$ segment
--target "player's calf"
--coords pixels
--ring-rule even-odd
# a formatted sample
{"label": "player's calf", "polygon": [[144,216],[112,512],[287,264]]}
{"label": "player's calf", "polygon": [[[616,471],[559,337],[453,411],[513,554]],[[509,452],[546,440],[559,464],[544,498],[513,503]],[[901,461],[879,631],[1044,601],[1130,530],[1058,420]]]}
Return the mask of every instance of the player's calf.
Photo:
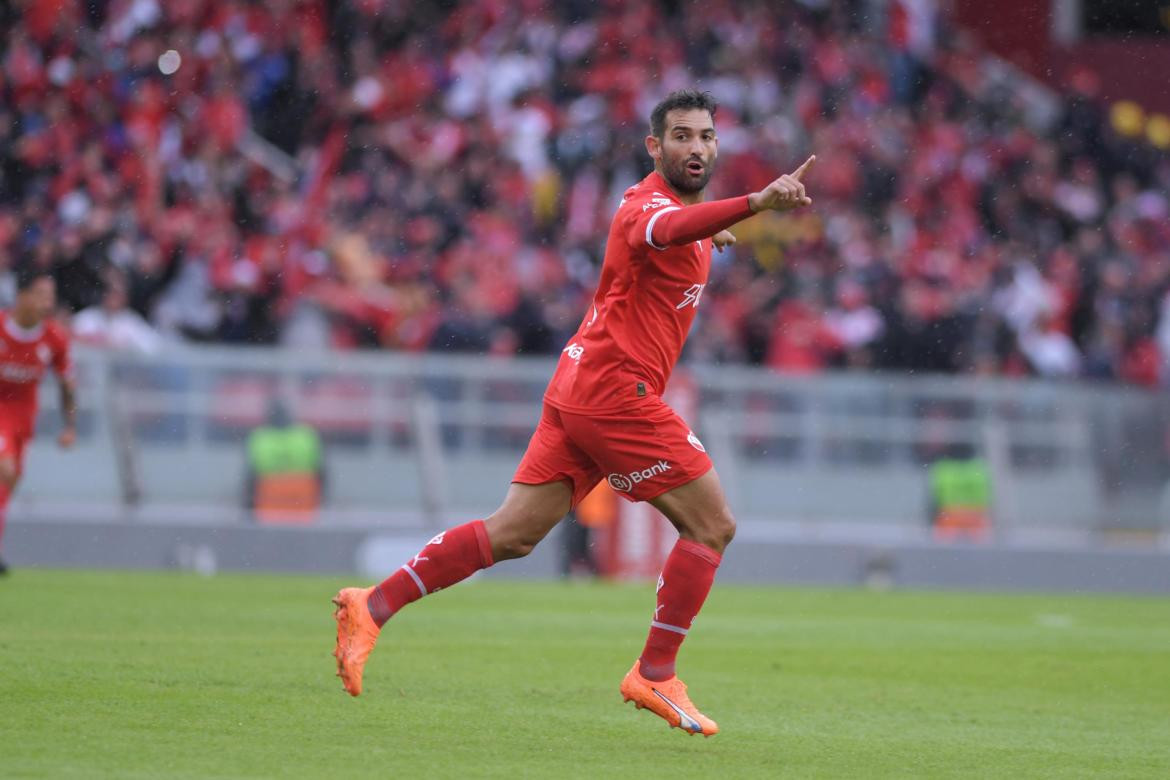
{"label": "player's calf", "polygon": [[562,482],[539,485],[513,485],[503,506],[486,521],[476,520],[438,533],[416,554],[380,584],[369,589],[345,588],[335,597],[338,638],[334,653],[346,690],[356,697],[361,691],[364,666],[382,626],[403,607],[429,594],[454,585],[504,557],[518,557],[530,551],[568,510],[570,492]]}
{"label": "player's calf", "polygon": [[491,566],[494,560],[484,521],[476,520],[438,533],[412,558],[370,592],[368,605],[372,618],[379,627],[403,607],[427,595],[460,582],[481,569]]}
{"label": "player's calf", "polygon": [[406,605],[428,594],[453,585],[494,562],[483,521],[476,520],[438,533],[419,552],[379,585],[369,588],[345,588],[338,593],[332,602],[338,607],[333,614],[337,624],[337,641],[334,652],[340,677],[347,691],[354,696],[360,695],[365,664],[381,628],[390,617]]}

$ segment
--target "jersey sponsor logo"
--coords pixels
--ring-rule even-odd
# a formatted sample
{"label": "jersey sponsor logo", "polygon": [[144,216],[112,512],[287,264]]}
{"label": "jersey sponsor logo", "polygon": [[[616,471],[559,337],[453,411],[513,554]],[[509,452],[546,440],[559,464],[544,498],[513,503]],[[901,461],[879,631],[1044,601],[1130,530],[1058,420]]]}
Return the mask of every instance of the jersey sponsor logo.
{"label": "jersey sponsor logo", "polygon": [[44,364],[48,364],[51,359],[51,351],[48,345],[42,343],[37,346],[36,351],[38,359]]}
{"label": "jersey sponsor logo", "polygon": [[706,451],[704,446],[700,440],[693,431],[688,431],[687,440],[690,445],[697,450],[705,453]]}
{"label": "jersey sponsor logo", "polygon": [[582,356],[585,349],[584,347],[576,342],[572,342],[562,350],[562,353],[567,354],[569,358],[575,361],[579,361]]}
{"label": "jersey sponsor logo", "polygon": [[656,197],[651,199],[643,205],[642,210],[645,212],[651,209],[656,209],[665,206],[671,205],[672,201],[668,198],[664,197]]}
{"label": "jersey sponsor logo", "polygon": [[684,294],[684,299],[680,303],[676,305],[676,310],[681,310],[689,305],[697,308],[706,285],[697,283],[691,286]]}
{"label": "jersey sponsor logo", "polygon": [[620,492],[630,492],[635,485],[671,470],[671,466],[666,460],[660,460],[649,467],[626,474],[613,473],[608,476],[607,480],[613,489]]}
{"label": "jersey sponsor logo", "polygon": [[16,383],[27,383],[39,381],[42,371],[41,367],[15,363],[4,363],[0,365],[0,380]]}
{"label": "jersey sponsor logo", "polygon": [[609,475],[607,479],[611,487],[615,490],[621,492],[628,492],[632,489],[633,485],[632,481],[624,475],[614,473]]}

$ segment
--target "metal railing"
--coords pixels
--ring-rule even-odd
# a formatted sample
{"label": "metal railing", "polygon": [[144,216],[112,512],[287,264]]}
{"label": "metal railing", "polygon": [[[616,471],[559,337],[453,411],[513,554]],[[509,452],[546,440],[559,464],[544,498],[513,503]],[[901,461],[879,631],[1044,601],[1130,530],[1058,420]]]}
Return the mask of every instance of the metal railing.
{"label": "metal railing", "polygon": [[[275,350],[182,347],[150,360],[87,350],[78,354],[82,433],[76,453],[59,453],[50,445],[57,415],[49,394],[16,511],[151,518],[187,517],[242,518],[243,442],[248,432],[264,421],[269,402],[277,397],[319,430],[326,445],[329,485],[323,522],[445,522],[449,515],[490,511],[501,497],[540,415],[541,397],[554,363],[550,360],[377,353],[308,354]],[[689,420],[708,446],[740,519],[818,527],[835,524],[919,528],[926,522],[926,464],[941,456],[984,457],[992,467],[998,528],[1021,533],[1045,528],[1091,534],[1111,529],[1152,530],[1161,525],[1162,495],[1170,470],[1165,444],[1170,414],[1161,395],[1116,387],[964,378],[841,374],[794,377],[743,367],[701,366],[680,370],[698,411]]]}

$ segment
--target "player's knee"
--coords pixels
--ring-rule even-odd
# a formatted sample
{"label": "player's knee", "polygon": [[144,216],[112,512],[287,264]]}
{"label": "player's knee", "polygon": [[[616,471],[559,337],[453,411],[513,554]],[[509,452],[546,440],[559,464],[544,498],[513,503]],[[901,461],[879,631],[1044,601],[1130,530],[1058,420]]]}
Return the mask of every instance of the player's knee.
{"label": "player's knee", "polygon": [[504,542],[497,550],[497,556],[499,560],[523,558],[532,552],[538,542],[530,539],[515,539]]}
{"label": "player's knee", "polygon": [[488,534],[493,554],[494,560],[499,561],[524,557],[530,553],[544,537],[547,523],[541,522],[540,518],[498,514],[486,520]]}
{"label": "player's knee", "polygon": [[696,528],[694,533],[695,541],[721,553],[735,536],[736,524],[733,516],[728,508],[724,507],[721,511],[707,518]]}
{"label": "player's knee", "polygon": [[497,561],[502,560],[521,558],[530,554],[543,537],[530,533],[514,532],[501,534],[497,538],[492,540],[493,555]]}
{"label": "player's knee", "polygon": [[734,538],[737,527],[736,522],[730,511],[725,508],[720,521],[718,529],[723,547],[729,545]]}

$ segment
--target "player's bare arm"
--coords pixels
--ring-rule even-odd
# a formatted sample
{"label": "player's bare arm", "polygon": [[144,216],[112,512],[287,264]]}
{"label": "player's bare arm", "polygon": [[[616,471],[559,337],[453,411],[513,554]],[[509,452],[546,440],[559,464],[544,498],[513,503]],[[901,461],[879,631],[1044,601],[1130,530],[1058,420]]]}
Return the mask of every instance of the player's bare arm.
{"label": "player's bare arm", "polygon": [[63,420],[63,427],[58,437],[58,443],[60,447],[67,449],[72,447],[76,440],[76,424],[77,414],[75,382],[72,378],[62,377],[59,381],[60,404]]}

